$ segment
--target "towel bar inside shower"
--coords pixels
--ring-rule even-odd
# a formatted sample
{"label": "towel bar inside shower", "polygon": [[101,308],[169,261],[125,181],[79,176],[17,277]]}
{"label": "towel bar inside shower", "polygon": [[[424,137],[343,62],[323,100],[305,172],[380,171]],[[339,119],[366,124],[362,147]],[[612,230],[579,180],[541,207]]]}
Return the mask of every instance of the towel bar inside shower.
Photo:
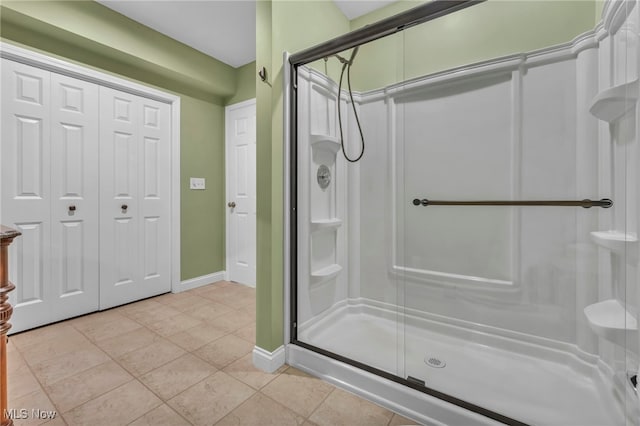
{"label": "towel bar inside shower", "polygon": [[611,199],[605,198],[598,200],[592,200],[588,199],[580,200],[500,200],[454,201],[432,200],[424,198],[422,199],[416,198],[411,202],[416,206],[434,206],[438,205],[445,206],[562,206],[569,207],[574,206],[586,208],[595,207],[610,208],[614,204]]}

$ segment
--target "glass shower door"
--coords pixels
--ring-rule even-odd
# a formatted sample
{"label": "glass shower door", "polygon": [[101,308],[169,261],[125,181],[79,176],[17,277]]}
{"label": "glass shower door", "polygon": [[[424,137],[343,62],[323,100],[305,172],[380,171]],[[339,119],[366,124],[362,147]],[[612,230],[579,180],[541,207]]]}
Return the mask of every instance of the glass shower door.
{"label": "glass shower door", "polygon": [[[395,129],[391,134],[395,197],[393,271],[402,284],[405,377],[457,404],[471,404],[474,410],[510,424],[587,425],[637,424],[637,399],[632,380],[637,371],[637,211],[636,207],[637,113],[631,87],[637,88],[637,41],[630,43],[637,20],[634,11],[620,30],[612,31],[611,44],[580,45],[578,41],[532,54],[506,56],[419,76],[417,58],[429,57],[430,23],[404,31],[405,78],[386,99]],[[479,13],[480,6],[457,14]],[[494,28],[509,35],[507,26]]]}
{"label": "glass shower door", "polygon": [[[594,2],[548,1],[484,2],[379,40],[297,68],[297,268],[294,324],[296,344],[457,405],[462,417],[491,422],[483,416],[508,424],[565,425],[607,425],[640,424],[636,386],[638,366],[638,194],[638,33],[640,13],[634,2],[607,2],[602,23],[594,27]],[[357,157],[361,148],[360,123],[367,149],[359,162],[349,162],[344,156]],[[558,30],[552,37],[530,22],[548,22]],[[431,414],[411,402],[416,418],[431,419]],[[580,23],[565,31],[559,29],[569,15]],[[344,73],[346,62],[354,65],[350,76]],[[420,399],[409,390],[402,397]]]}

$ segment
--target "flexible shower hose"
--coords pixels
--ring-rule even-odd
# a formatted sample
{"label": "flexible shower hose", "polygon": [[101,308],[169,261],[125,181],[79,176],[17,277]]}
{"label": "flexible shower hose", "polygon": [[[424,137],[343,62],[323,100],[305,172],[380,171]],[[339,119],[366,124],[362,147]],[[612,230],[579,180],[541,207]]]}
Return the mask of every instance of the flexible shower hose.
{"label": "flexible shower hose", "polygon": [[[338,99],[337,103],[338,105],[338,116],[340,135],[340,140],[342,152],[347,161],[354,163],[361,159],[365,150],[365,142],[361,126],[353,98],[350,80],[350,75],[351,61],[348,62],[344,61],[342,68],[339,82]],[[346,68],[347,72],[347,76],[348,90],[351,103],[361,139],[361,153],[355,158],[349,158],[345,150],[340,105],[341,104],[340,97],[344,73]]]}

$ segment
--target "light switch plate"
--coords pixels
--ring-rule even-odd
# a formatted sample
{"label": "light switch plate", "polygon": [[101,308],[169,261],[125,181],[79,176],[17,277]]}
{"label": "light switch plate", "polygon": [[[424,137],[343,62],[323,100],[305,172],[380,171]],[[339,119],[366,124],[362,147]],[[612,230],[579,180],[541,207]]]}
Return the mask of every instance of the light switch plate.
{"label": "light switch plate", "polygon": [[190,180],[190,189],[197,190],[204,190],[205,188],[205,178],[197,178],[191,177]]}

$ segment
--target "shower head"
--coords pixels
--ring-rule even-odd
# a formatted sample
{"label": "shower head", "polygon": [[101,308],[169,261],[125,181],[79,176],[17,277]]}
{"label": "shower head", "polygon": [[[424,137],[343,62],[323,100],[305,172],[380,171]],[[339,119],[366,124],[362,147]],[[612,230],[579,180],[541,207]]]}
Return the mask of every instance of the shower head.
{"label": "shower head", "polygon": [[[348,60],[341,56],[337,54],[332,55],[335,56],[343,65],[347,65],[351,66],[353,63],[355,57],[359,49],[359,46],[356,46],[353,50],[350,59]],[[329,58],[324,57],[325,61]]]}

